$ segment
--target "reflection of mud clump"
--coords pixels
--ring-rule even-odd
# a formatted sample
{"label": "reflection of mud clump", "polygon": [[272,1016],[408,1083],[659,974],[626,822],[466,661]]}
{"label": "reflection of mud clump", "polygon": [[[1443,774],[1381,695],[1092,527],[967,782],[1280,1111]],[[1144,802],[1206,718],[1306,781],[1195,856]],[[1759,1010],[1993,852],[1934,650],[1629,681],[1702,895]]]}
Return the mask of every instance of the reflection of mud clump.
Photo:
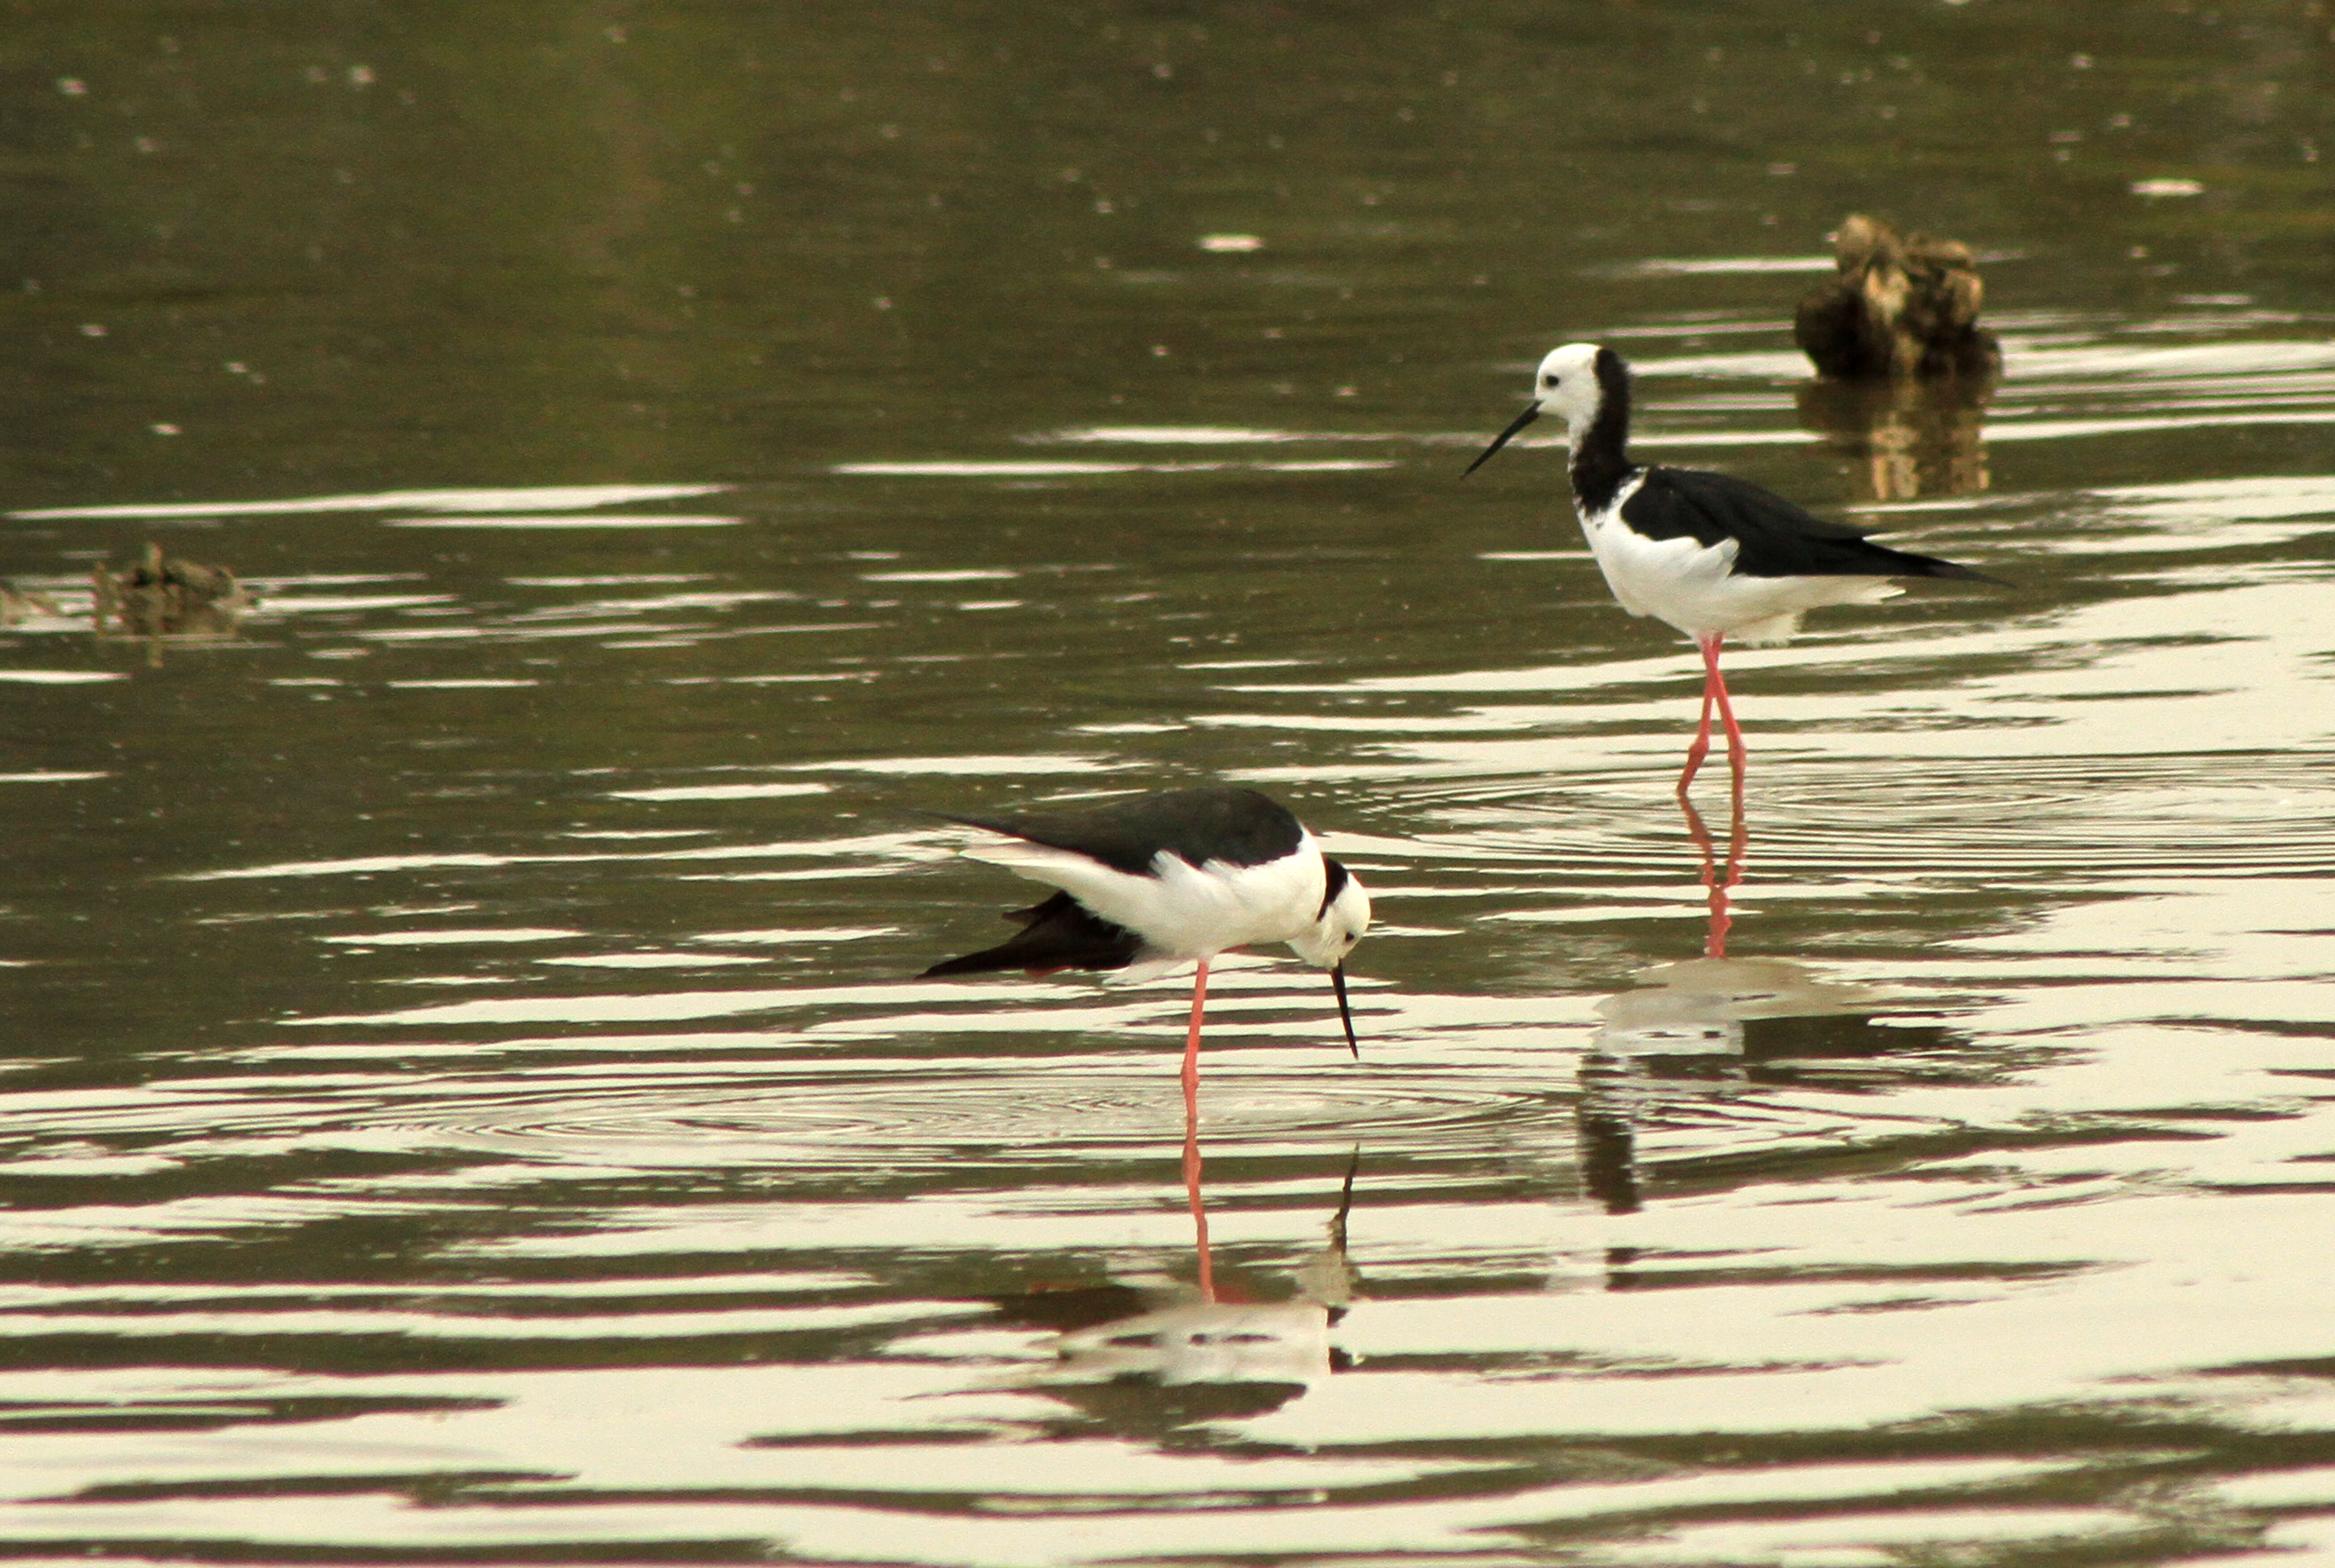
{"label": "reflection of mud clump", "polygon": [[5,583],[0,583],[0,626],[13,625],[35,615],[53,617],[61,614],[59,606],[46,595],[16,588]]}
{"label": "reflection of mud clump", "polygon": [[149,544],[143,563],[118,576],[101,565],[92,569],[94,629],[102,634],[111,629],[128,636],[228,634],[254,601],[228,568],[165,558],[159,545]]}
{"label": "reflection of mud clump", "polygon": [[2001,369],[2001,351],[1995,336],[1977,325],[1983,290],[1968,246],[1916,233],[1902,239],[1886,223],[1860,214],[1846,218],[1836,235],[1837,276],[1800,302],[1795,320],[1795,340],[1824,376],[1846,380],[1990,377]]}
{"label": "reflection of mud clump", "polygon": [[1990,382],[1957,379],[1943,382],[1815,381],[1802,384],[1795,394],[1803,427],[1820,432],[1848,462],[1861,498],[1884,500],[1972,494],[1988,489],[1991,479],[1982,435]]}

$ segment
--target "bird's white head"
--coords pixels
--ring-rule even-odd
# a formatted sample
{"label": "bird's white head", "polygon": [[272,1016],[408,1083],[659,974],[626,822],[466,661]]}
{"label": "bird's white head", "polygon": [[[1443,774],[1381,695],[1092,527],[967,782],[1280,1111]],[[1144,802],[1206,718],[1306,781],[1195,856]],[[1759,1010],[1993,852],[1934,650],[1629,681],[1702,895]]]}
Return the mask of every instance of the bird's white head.
{"label": "bird's white head", "polygon": [[1333,970],[1340,966],[1368,929],[1372,914],[1367,893],[1339,861],[1324,858],[1325,897],[1313,924],[1288,944],[1299,957],[1319,968]]}
{"label": "bird's white head", "polygon": [[1535,375],[1535,407],[1539,412],[1555,415],[1565,420],[1569,432],[1578,432],[1593,421],[1603,401],[1597,363],[1601,351],[1596,344],[1576,343],[1558,346],[1545,356]]}
{"label": "bird's white head", "polygon": [[1560,417],[1566,425],[1568,440],[1576,444],[1611,403],[1627,419],[1627,372],[1618,356],[1594,344],[1576,343],[1562,345],[1545,355],[1536,371],[1533,401],[1470,464],[1465,473],[1471,474],[1526,427],[1545,413]]}

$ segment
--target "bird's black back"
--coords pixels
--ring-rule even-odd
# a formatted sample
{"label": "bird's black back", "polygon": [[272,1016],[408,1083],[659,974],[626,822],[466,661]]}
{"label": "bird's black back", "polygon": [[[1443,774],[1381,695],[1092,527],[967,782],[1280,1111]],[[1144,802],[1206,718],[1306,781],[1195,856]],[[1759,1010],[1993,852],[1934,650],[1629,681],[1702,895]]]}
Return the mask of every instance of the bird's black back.
{"label": "bird's black back", "polygon": [[1303,828],[1288,810],[1258,791],[1233,786],[1210,786],[1154,794],[1080,809],[1025,814],[1010,818],[951,818],[954,821],[1087,856],[1113,869],[1133,875],[1149,874],[1156,853],[1166,848],[1195,866],[1212,859],[1245,866],[1267,863],[1294,853],[1302,841]]}
{"label": "bird's black back", "polygon": [[1065,892],[1058,892],[1036,906],[1009,913],[1007,918],[1022,923],[1023,929],[1000,945],[932,965],[920,977],[935,977],[1017,969],[1038,972],[1069,969],[1108,971],[1125,968],[1139,955],[1144,944],[1136,933],[1098,917]]}
{"label": "bird's black back", "polygon": [[1732,537],[1739,543],[1734,574],[1751,576],[1858,576],[1983,578],[1983,575],[1958,564],[1874,543],[1854,528],[1817,518],[1761,487],[1724,473],[1657,466],[1643,469],[1644,479],[1621,508],[1622,521],[1634,532],[1652,539],[1691,537],[1708,547]]}

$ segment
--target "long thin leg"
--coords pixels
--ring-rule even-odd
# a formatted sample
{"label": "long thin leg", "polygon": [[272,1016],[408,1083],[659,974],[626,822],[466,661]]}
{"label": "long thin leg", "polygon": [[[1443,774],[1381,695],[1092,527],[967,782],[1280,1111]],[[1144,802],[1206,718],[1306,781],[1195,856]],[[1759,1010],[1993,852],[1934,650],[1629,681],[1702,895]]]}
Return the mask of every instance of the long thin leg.
{"label": "long thin leg", "polygon": [[1198,1076],[1198,1052],[1208,973],[1208,960],[1203,958],[1197,962],[1186,1051],[1183,1059],[1181,1077],[1188,1116],[1197,1118],[1197,1097]]}
{"label": "long thin leg", "polygon": [[1748,760],[1748,751],[1741,731],[1734,714],[1720,666],[1721,634],[1713,634],[1701,641],[1707,673],[1707,689],[1714,694],[1728,740],[1734,792],[1740,799]]}
{"label": "long thin leg", "polygon": [[1183,1171],[1190,1209],[1195,1222],[1199,1290],[1205,1302],[1216,1301],[1211,1253],[1201,1186],[1202,1161],[1198,1141],[1198,1051],[1208,973],[1208,961],[1203,957],[1197,963],[1189,1026],[1182,1071],[1186,1119]]}
{"label": "long thin leg", "polygon": [[1707,756],[1710,742],[1710,724],[1714,702],[1711,675],[1708,672],[1710,655],[1709,640],[1701,640],[1706,651],[1707,668],[1700,721],[1696,736],[1690,747],[1685,765],[1675,787],[1678,794],[1683,799]]}

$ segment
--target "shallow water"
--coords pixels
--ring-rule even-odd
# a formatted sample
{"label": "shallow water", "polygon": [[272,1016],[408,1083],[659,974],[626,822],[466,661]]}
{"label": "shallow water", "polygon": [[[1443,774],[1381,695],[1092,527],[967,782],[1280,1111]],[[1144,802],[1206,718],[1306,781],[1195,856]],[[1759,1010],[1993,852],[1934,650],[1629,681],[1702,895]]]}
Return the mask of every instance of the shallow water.
{"label": "shallow water", "polygon": [[[52,601],[0,632],[7,881],[0,895],[0,1554],[228,1562],[1086,1562],[2135,1563],[2335,1551],[2335,693],[2328,596],[2335,352],[2320,196],[2329,19],[2301,6],[1990,3],[1818,19],[1786,5],[1491,10],[1435,22],[1338,13],[910,10],[877,38],[838,14],[517,5],[491,34],[452,15],[219,17],[133,5],[23,21],[11,42],[25,363],[8,386],[0,576]],[[1371,887],[1381,923],[1352,964],[1361,1060],[1347,1060],[1323,976],[1279,957],[1228,958],[1213,981],[1199,1131],[1212,1300],[1202,1297],[1174,1067],[1187,985],[906,978],[992,938],[1027,884],[963,860],[933,817],[1213,778],[1252,780],[1291,802]],[[1560,504],[1555,451],[1529,438],[1460,484],[1550,344],[1603,339],[1637,363],[1646,452],[1733,470],[2001,577],[1821,614],[1795,644],[1727,654],[1753,756],[1739,839],[1712,770],[1689,818],[1669,788],[1694,714],[1693,651],[1614,607]],[[1843,212],[1867,205],[1979,247],[2008,372],[1989,398],[1852,399],[1809,384],[1784,325]],[[224,636],[93,639],[88,568],[149,542],[241,572],[260,603]]]}

